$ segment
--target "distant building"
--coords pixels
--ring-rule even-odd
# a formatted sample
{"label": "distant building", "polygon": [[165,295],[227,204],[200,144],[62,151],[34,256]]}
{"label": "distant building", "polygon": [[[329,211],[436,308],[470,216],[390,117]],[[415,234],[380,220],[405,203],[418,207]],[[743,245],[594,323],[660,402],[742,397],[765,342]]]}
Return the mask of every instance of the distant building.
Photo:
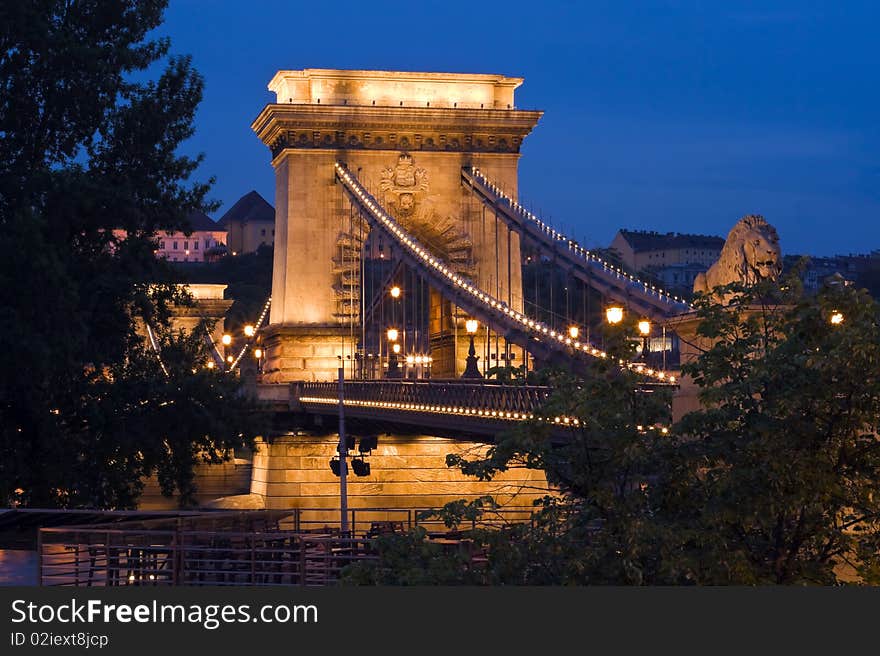
{"label": "distant building", "polygon": [[275,209],[261,196],[255,191],[250,191],[239,199],[221,218],[218,223],[228,231],[227,246],[231,254],[254,253],[261,245],[274,245],[275,235]]}
{"label": "distant building", "polygon": [[703,264],[695,264],[685,263],[683,264],[674,264],[663,267],[649,267],[644,270],[648,272],[660,282],[665,289],[681,293],[690,293],[693,289],[694,282],[698,274],[705,272],[709,268]]}
{"label": "distant building", "polygon": [[[877,252],[870,255],[838,255],[830,257],[809,256],[807,266],[800,275],[806,293],[816,293],[828,279],[835,277],[845,280],[850,283],[857,282],[862,285],[868,282],[861,279],[873,269],[877,269],[878,259]],[[783,258],[783,271],[789,271],[804,257],[800,255],[788,255]]]}
{"label": "distant building", "polygon": [[[188,220],[192,229],[192,233],[187,235],[180,231],[166,232],[157,233],[158,245],[155,256],[171,261],[180,262],[201,262],[210,261],[216,257],[218,253],[224,251],[227,234],[226,230],[200,210],[187,215]],[[126,234],[125,230],[117,229],[112,232],[119,238],[124,238]]]}
{"label": "distant building", "polygon": [[664,232],[619,230],[609,247],[617,251],[625,267],[634,271],[641,271],[650,268],[655,270],[673,265],[701,265],[707,268],[717,261],[725,241],[723,237]]}

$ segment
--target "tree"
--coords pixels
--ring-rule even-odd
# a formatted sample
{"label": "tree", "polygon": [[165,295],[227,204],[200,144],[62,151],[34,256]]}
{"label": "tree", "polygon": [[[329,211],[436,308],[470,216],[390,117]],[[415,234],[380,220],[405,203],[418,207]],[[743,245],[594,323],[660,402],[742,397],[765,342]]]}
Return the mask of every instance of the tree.
{"label": "tree", "polygon": [[[719,291],[737,297],[727,306],[707,295],[698,299],[699,333],[712,345],[682,370],[700,386],[701,409],[686,415],[670,432],[638,430],[663,419],[663,398],[641,392],[633,375],[619,370],[612,359],[597,362],[589,377],[579,380],[559,371],[548,375],[555,389],[541,415],[579,417],[584,421],[562,439],[543,420],[506,434],[479,460],[448,456],[448,463],[484,481],[514,465],[542,469],[559,493],[545,499],[532,523],[468,532],[487,557],[477,579],[480,583],[531,584],[708,584],[715,585],[877,583],[880,578],[880,440],[876,431],[880,412],[880,307],[865,290],[831,284],[812,297],[804,297],[795,273],[790,279],[751,286],[731,285]],[[460,526],[494,508],[490,501],[453,503],[439,513],[450,526]],[[619,340],[608,351],[621,353]]]}
{"label": "tree", "polygon": [[[485,458],[468,461],[458,456],[448,456],[448,464],[459,467],[463,473],[485,480],[513,466],[542,469],[559,496],[546,499],[537,512],[535,527],[510,527],[517,537],[502,540],[490,558],[491,563],[530,561],[519,583],[637,583],[646,581],[645,564],[640,562],[648,545],[647,532],[634,530],[650,516],[648,488],[661,430],[669,430],[668,395],[661,389],[644,386],[635,372],[619,366],[619,360],[629,360],[633,356],[632,324],[604,327],[608,357],[595,359],[587,375],[579,378],[565,371],[544,372],[545,381],[555,390],[541,411],[539,421],[520,426],[489,447]],[[578,425],[560,431],[555,417],[578,418]],[[517,555],[504,548],[508,543]],[[519,568],[504,568],[512,574]]]}
{"label": "tree", "polygon": [[[531,523],[465,531],[477,550],[487,555],[484,568],[462,570],[463,581],[490,584],[629,584],[653,582],[653,563],[657,560],[651,527],[652,497],[648,490],[655,473],[652,469],[666,438],[659,438],[669,425],[668,394],[663,390],[642,385],[637,373],[619,366],[619,360],[632,357],[634,325],[604,326],[608,357],[595,359],[587,376],[579,378],[564,370],[544,370],[535,382],[549,384],[554,391],[534,419],[504,434],[479,458],[447,455],[447,464],[481,480],[491,480],[495,475],[514,467],[541,469],[557,493],[542,500]],[[402,571],[419,570],[425,551],[419,540],[407,535],[398,541],[388,538],[378,545],[381,553]],[[448,526],[458,529],[497,510],[491,499],[480,499],[472,503],[454,502],[438,513]],[[385,573],[382,582],[393,582],[390,565],[377,569]],[[408,548],[417,562],[409,564],[402,556]],[[353,576],[352,581],[363,582],[364,576]],[[445,582],[451,578],[445,568]]]}
{"label": "tree", "polygon": [[715,344],[684,371],[700,385],[703,409],[685,417],[678,428],[683,438],[667,485],[667,511],[692,539],[681,546],[700,557],[692,563],[695,578],[704,583],[762,584],[767,583],[829,584],[837,582],[841,572],[868,582],[877,582],[880,498],[876,494],[880,480],[880,443],[876,434],[880,405],[880,308],[866,291],[847,286],[826,286],[815,298],[804,298],[794,277],[780,285],[766,282],[751,288],[731,287],[741,299],[727,308],[705,298],[700,301],[701,333]]}
{"label": "tree", "polygon": [[[157,230],[188,229],[186,214],[205,206],[209,183],[189,182],[201,159],[179,155],[178,148],[193,132],[193,115],[202,96],[202,80],[185,57],[168,57],[169,41],[146,38],[160,23],[166,3],[154,0],[45,0],[35,3],[5,3],[0,6],[0,249],[5,254],[0,270],[0,348],[5,360],[0,371],[0,503],[18,502],[38,506],[132,507],[136,501],[140,477],[158,471],[166,492],[176,487],[185,501],[192,495],[192,463],[199,458],[218,459],[247,442],[254,431],[248,404],[237,396],[234,383],[200,371],[207,355],[202,340],[170,331],[169,310],[174,302],[187,302],[172,284],[172,271],[153,255]],[[156,330],[168,376],[136,329],[145,320]],[[146,79],[145,70],[164,59],[166,66],[156,79]],[[114,237],[114,228],[125,229],[126,238]]]}

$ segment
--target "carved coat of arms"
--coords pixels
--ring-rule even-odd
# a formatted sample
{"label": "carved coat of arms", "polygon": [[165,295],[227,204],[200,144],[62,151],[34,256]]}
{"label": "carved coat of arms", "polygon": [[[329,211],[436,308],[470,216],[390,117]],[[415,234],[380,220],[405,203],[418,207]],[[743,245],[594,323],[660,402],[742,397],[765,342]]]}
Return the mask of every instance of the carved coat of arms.
{"label": "carved coat of arms", "polygon": [[428,172],[423,168],[416,167],[412,156],[407,153],[401,153],[396,166],[384,168],[381,173],[380,190],[385,193],[387,202],[403,217],[411,215],[414,211],[418,197],[428,192]]}

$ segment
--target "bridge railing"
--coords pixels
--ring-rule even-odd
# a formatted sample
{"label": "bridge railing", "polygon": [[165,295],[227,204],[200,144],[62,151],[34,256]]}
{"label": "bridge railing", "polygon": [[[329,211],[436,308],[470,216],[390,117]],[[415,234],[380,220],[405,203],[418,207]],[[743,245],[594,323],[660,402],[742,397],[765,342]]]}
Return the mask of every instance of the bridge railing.
{"label": "bridge railing", "polygon": [[[344,397],[347,402],[372,402],[389,409],[410,410],[418,411],[445,408],[485,410],[522,415],[534,412],[542,406],[550,394],[550,388],[541,386],[500,385],[427,380],[423,381],[357,381],[344,383]],[[338,384],[329,382],[312,382],[296,384],[298,398],[306,403],[311,399],[326,399],[332,401],[338,400]]]}

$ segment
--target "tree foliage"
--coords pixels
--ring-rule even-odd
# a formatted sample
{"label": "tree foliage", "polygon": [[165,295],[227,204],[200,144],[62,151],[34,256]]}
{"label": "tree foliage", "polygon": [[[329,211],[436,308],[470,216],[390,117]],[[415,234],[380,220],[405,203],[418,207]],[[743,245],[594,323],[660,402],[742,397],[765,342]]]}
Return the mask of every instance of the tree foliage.
{"label": "tree foliage", "polygon": [[[160,23],[166,2],[151,0],[43,0],[0,5],[0,249],[5,254],[0,270],[0,446],[0,504],[14,502],[38,506],[132,507],[143,477],[157,471],[166,490],[179,489],[185,502],[192,494],[192,463],[202,457],[214,460],[249,440],[251,419],[232,382],[198,372],[206,356],[201,340],[170,329],[169,309],[184,301],[166,264],[154,257],[156,231],[188,228],[187,214],[206,205],[207,184],[190,180],[201,160],[179,154],[179,146],[192,134],[194,116],[204,85],[186,57],[168,57],[170,42],[148,36]],[[136,328],[147,321],[156,331],[168,373],[167,377]],[[165,63],[157,78],[149,79],[146,69]]]}
{"label": "tree foliage", "polygon": [[[765,283],[749,289],[732,288],[742,295],[738,303],[729,308],[703,300],[700,333],[715,345],[685,370],[701,388],[702,410],[685,416],[679,428],[684,443],[669,483],[677,521],[693,533],[704,564],[699,568],[700,580],[711,583],[834,583],[843,575],[870,582],[877,581],[880,454],[877,427],[880,405],[880,308],[866,291],[847,286],[828,286],[814,298],[803,298],[794,279],[780,286]],[[838,313],[843,322],[834,323],[831,318]]]}
{"label": "tree foliage", "polygon": [[[542,414],[584,418],[562,439],[544,420],[504,435],[483,458],[471,460],[449,455],[449,463],[484,481],[513,466],[542,469],[558,493],[543,500],[532,523],[466,531],[486,558],[476,578],[484,584],[683,584],[724,585],[878,583],[880,543],[880,441],[876,432],[880,406],[880,307],[866,291],[844,285],[828,286],[815,296],[803,297],[795,276],[780,283],[763,282],[749,288],[734,284],[721,291],[737,298],[726,306],[705,295],[698,300],[699,334],[712,345],[682,370],[699,387],[701,408],[684,416],[669,432],[643,430],[653,422],[663,423],[663,394],[639,392],[632,374],[620,371],[611,360],[599,362],[589,376],[581,381],[559,371],[548,375],[556,390]],[[441,515],[447,523],[461,527],[486,512],[486,504],[450,504]]]}

